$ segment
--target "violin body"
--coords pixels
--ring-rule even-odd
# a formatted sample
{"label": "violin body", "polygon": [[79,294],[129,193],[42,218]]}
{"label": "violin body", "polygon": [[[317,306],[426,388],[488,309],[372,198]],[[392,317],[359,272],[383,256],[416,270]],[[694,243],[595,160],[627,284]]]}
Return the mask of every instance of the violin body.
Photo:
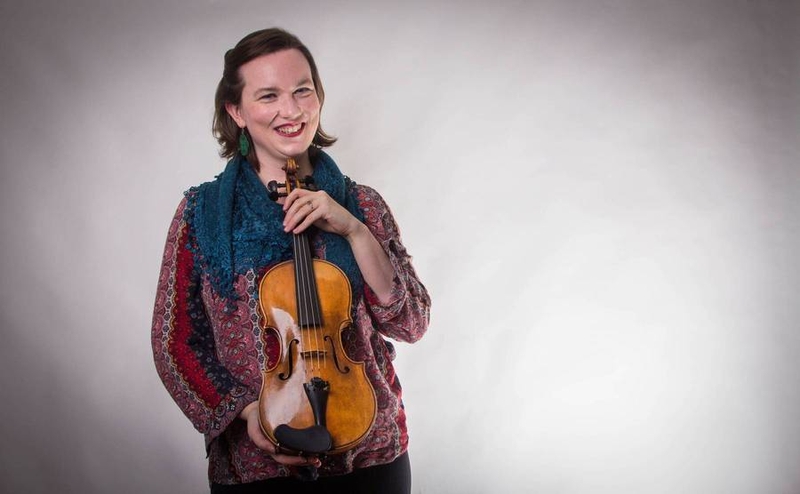
{"label": "violin body", "polygon": [[[259,303],[265,331],[273,331],[278,337],[280,352],[277,364],[263,370],[263,382],[259,397],[259,421],[265,436],[283,452],[297,454],[337,454],[353,448],[366,437],[375,420],[377,409],[376,395],[362,363],[351,360],[344,351],[340,333],[352,324],[351,314],[352,294],[349,281],[340,268],[330,262],[311,258],[311,252],[305,232],[294,236],[294,259],[280,263],[266,272],[259,285]],[[287,172],[287,185],[290,178]]]}
{"label": "violin body", "polygon": [[330,321],[325,328],[304,328],[299,326],[293,261],[286,261],[275,266],[263,277],[260,286],[260,302],[266,328],[277,332],[282,347],[277,365],[263,372],[263,382],[259,400],[259,415],[263,432],[274,443],[284,448],[293,449],[277,440],[274,430],[283,423],[297,429],[305,429],[315,425],[314,413],[304,390],[304,384],[316,376],[329,384],[325,423],[334,441],[328,453],[339,453],[353,448],[366,436],[375,420],[377,405],[374,391],[367,377],[363,363],[353,362],[344,352],[340,332],[350,325],[351,290],[347,278],[338,267],[326,261],[315,259],[313,263],[318,290],[328,295],[319,299],[323,321]]}

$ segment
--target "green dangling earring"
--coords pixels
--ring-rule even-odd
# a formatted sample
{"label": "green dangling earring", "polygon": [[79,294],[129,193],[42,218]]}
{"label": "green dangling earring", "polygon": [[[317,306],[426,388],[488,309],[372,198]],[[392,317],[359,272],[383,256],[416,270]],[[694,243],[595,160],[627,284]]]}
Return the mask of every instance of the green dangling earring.
{"label": "green dangling earring", "polygon": [[239,138],[239,151],[242,156],[246,158],[249,153],[250,149],[250,143],[248,138],[246,134],[245,128],[242,128]]}

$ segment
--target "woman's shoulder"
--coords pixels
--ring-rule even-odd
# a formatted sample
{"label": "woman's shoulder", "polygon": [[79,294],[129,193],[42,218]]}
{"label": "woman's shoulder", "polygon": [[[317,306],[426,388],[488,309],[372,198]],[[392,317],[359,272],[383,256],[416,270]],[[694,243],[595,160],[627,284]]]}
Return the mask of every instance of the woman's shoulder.
{"label": "woman's shoulder", "polygon": [[219,193],[222,172],[212,179],[190,187],[183,191],[182,197],[179,204],[178,209],[183,212],[184,216],[190,215],[197,209],[199,203],[207,201],[210,196]]}
{"label": "woman's shoulder", "polygon": [[226,193],[230,194],[235,186],[240,168],[239,161],[233,159],[228,161],[224,169],[217,174],[214,178],[193,186],[184,191],[184,197],[189,199],[190,204],[193,199],[203,196],[217,195]]}
{"label": "woman's shoulder", "polygon": [[195,197],[203,191],[212,188],[218,187],[220,181],[222,176],[222,172],[210,180],[208,180],[192,186],[185,190],[183,193],[184,198],[188,198]]}
{"label": "woman's shoulder", "polygon": [[192,228],[194,213],[197,208],[198,198],[202,189],[208,182],[203,183],[184,190],[178,201],[173,218],[174,221],[179,221]]}
{"label": "woman's shoulder", "polygon": [[395,224],[391,210],[385,200],[377,190],[370,186],[359,184],[354,186],[353,195],[356,199],[357,204],[362,216],[364,223],[368,225],[375,235],[381,236],[385,235],[385,231],[391,230]]}
{"label": "woman's shoulder", "polygon": [[386,208],[386,204],[383,198],[377,190],[370,186],[359,183],[358,184],[353,182],[352,187],[353,194],[362,210],[365,208],[375,207]]}

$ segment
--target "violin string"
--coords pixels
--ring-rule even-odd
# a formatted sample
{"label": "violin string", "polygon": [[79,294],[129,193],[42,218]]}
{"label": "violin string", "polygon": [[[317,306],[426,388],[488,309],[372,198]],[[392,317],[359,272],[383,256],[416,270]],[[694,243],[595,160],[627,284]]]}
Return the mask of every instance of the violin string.
{"label": "violin string", "polygon": [[[306,305],[307,296],[305,292],[305,281],[306,276],[304,272],[305,265],[303,255],[303,235],[293,234],[293,250],[295,266],[294,272],[295,272],[297,323],[297,327],[300,334],[300,347],[298,364],[302,365],[304,373],[307,373],[306,364],[307,362],[304,356],[308,350],[306,331],[303,324],[307,326],[308,318],[308,311]],[[297,169],[295,160],[289,158],[285,167],[286,173],[286,191],[287,197],[298,185],[295,178],[295,173]]]}
{"label": "violin string", "polygon": [[314,299],[317,293],[314,293],[314,275],[310,249],[308,238],[305,234],[301,234],[302,244],[302,248],[300,254],[303,260],[303,284],[305,296],[304,298],[307,320],[310,324],[305,328],[308,344],[311,345],[313,336],[313,350],[311,354],[313,368],[312,369],[315,373],[319,368],[319,351],[317,337],[317,330],[311,323],[317,322]]}
{"label": "violin string", "polygon": [[301,250],[298,245],[299,237],[295,235],[293,245],[294,252],[295,272],[296,297],[297,307],[297,329],[300,335],[301,347],[300,349],[298,363],[306,363],[302,357],[306,347],[305,336],[303,329],[303,321],[305,320],[304,307],[304,301],[302,279],[302,260],[299,256]]}
{"label": "violin string", "polygon": [[[315,287],[316,290],[314,294],[316,303],[314,305],[313,309],[315,312],[315,320],[319,322],[321,326],[324,325],[324,321],[322,320],[321,309],[321,300],[319,296],[319,287]],[[324,344],[318,340],[321,336],[320,331],[315,331],[315,344],[320,351],[318,352],[319,357],[320,369],[325,365],[325,359],[326,355],[324,351]]]}
{"label": "violin string", "polygon": [[[317,294],[314,289],[314,278],[315,274],[313,270],[313,260],[311,256],[311,252],[308,237],[305,236],[306,247],[304,250],[304,254],[308,256],[306,265],[308,268],[308,296],[310,316],[310,320],[315,323],[319,321],[315,309],[316,306],[315,301]],[[319,350],[317,338],[318,333],[318,329],[315,325],[313,328],[309,327],[309,337],[310,339],[313,335],[315,372],[318,372],[320,367],[319,354]]]}
{"label": "violin string", "polygon": [[[322,331],[323,320],[320,312],[321,308],[321,300],[319,296],[319,290],[315,283],[318,281],[314,272],[314,292],[315,302],[313,309],[315,312],[315,320],[321,325],[314,331],[315,343],[319,351],[318,352],[318,364],[321,371],[324,366],[324,362],[325,356],[324,349],[319,340],[324,333]],[[313,260],[312,265],[313,267]]]}
{"label": "violin string", "polygon": [[[322,350],[319,344],[319,331],[316,324],[321,322],[318,294],[315,285],[315,275],[313,267],[313,258],[308,238],[305,232],[294,235],[294,257],[296,265],[295,273],[297,289],[297,308],[299,322],[298,326],[301,336],[302,351],[309,357],[312,368],[312,372],[316,372],[321,366],[321,358],[320,354]],[[294,188],[302,188],[302,184],[296,181],[287,174],[287,194]],[[289,160],[286,167],[291,169],[291,176],[295,170],[293,160]],[[312,335],[308,334],[309,331],[313,332],[313,349],[311,346]]]}
{"label": "violin string", "polygon": [[310,326],[310,309],[309,311],[310,298],[309,273],[307,272],[308,264],[307,254],[308,250],[305,234],[300,234],[295,237],[297,239],[298,249],[296,256],[298,260],[300,269],[298,284],[301,293],[300,302],[302,308],[303,316],[302,320],[305,324],[301,328],[301,334],[303,334],[304,350],[307,352],[312,351],[310,363],[312,372],[315,367],[314,355],[311,346],[311,342],[308,333]]}
{"label": "violin string", "polygon": [[[319,294],[319,290],[316,284],[316,275],[313,268],[313,256],[310,247],[305,250],[310,257],[308,264],[310,271],[310,278],[309,288],[311,293],[310,298],[311,303],[310,307],[312,314],[312,320],[321,325],[324,323],[321,316],[321,310]],[[320,328],[316,327],[313,331],[317,370],[322,369],[325,364],[326,355],[319,339],[321,337],[320,332]],[[305,241],[308,242],[308,236]]]}
{"label": "violin string", "polygon": [[[313,320],[320,325],[322,322],[319,311],[320,309],[320,305],[318,288],[316,285],[316,277],[313,268],[313,258],[310,248],[307,249],[308,255],[312,257],[309,259],[310,275],[311,285],[310,283],[311,293],[310,299],[312,302],[311,307]],[[315,327],[313,331],[314,341],[315,349],[316,347],[317,367],[318,371],[321,370],[324,356],[319,340],[320,334],[320,327]]]}

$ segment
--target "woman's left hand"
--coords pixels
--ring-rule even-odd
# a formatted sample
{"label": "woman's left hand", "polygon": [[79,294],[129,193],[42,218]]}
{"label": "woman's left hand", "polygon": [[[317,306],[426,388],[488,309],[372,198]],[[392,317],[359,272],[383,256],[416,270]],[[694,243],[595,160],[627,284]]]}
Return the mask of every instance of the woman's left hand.
{"label": "woman's left hand", "polygon": [[325,191],[311,191],[303,189],[294,189],[286,198],[283,208],[285,212],[284,227],[285,232],[300,233],[313,225],[327,232],[335,233],[344,237],[348,237],[357,231],[361,222],[329,196]]}

